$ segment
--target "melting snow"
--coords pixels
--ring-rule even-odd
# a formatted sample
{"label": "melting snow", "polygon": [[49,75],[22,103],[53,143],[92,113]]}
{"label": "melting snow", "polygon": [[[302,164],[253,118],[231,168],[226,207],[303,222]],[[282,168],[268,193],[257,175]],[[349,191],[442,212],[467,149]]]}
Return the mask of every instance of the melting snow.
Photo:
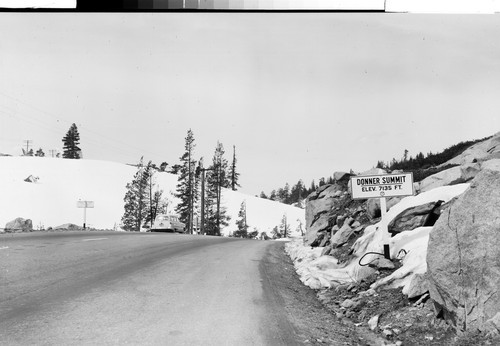
{"label": "melting snow", "polygon": [[[386,235],[382,230],[379,223],[366,227],[363,235],[353,245],[354,257],[349,263],[339,264],[337,259],[331,256],[321,256],[322,248],[313,248],[305,246],[301,240],[296,240],[288,243],[286,247],[287,251],[295,263],[297,272],[305,284],[315,289],[331,287],[339,284],[357,281],[364,276],[370,269],[365,266],[360,266],[358,261],[366,252],[374,252],[383,253],[383,246]],[[427,246],[429,237],[432,227],[421,227],[410,231],[405,231],[391,238],[389,242],[391,253],[391,258],[395,258],[403,249],[406,254],[402,261],[402,267],[395,271],[389,276],[373,284],[374,288],[382,285],[389,284],[393,287],[403,287],[403,293],[407,293],[408,285],[414,274],[426,272],[427,268],[426,264]],[[440,187],[417,195],[404,198],[387,212],[387,224],[400,213],[408,208],[434,201],[443,200],[445,203],[464,192],[470,184],[459,184],[457,185]],[[380,256],[374,255],[368,255],[363,258],[363,263],[367,263]]]}

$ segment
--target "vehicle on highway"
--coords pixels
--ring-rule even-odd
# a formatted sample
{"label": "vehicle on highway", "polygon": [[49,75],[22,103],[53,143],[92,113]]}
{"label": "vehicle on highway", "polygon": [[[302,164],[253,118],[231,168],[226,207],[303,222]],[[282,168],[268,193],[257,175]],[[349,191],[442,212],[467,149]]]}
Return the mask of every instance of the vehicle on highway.
{"label": "vehicle on highway", "polygon": [[159,214],[156,218],[150,230],[152,232],[156,232],[167,231],[183,233],[185,232],[185,224],[179,221],[178,215],[170,214]]}

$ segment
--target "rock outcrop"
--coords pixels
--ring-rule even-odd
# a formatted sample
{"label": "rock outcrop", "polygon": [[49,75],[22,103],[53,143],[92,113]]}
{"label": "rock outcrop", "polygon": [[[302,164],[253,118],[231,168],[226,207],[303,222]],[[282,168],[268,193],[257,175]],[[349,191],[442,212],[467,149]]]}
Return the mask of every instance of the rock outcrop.
{"label": "rock outcrop", "polygon": [[[436,306],[443,314],[460,331],[487,330],[493,328],[495,317],[500,311],[500,170],[484,169],[473,180],[469,189],[444,211],[431,232],[428,247],[427,259],[429,288],[430,295]],[[498,166],[493,162],[487,166],[492,167]]]}
{"label": "rock outcrop", "polygon": [[340,197],[344,194],[345,188],[338,184],[328,184],[322,186],[317,190],[308,196],[306,202],[306,231],[305,241],[307,245],[318,246],[314,243],[320,241],[325,236],[318,236],[318,232],[329,232],[336,221],[337,215],[335,206],[337,205]]}
{"label": "rock outcrop", "polygon": [[482,163],[469,163],[459,166],[455,166],[432,175],[419,182],[415,183],[415,187],[416,191],[420,193],[428,191],[441,186],[452,185],[458,183],[467,182],[473,179],[477,173],[481,171],[482,167]]}
{"label": "rock outcrop", "polygon": [[405,231],[409,231],[419,227],[428,226],[433,226],[439,217],[440,215],[439,207],[442,205],[443,201],[437,201],[406,209],[395,217],[388,225],[388,230],[391,234],[393,236],[398,233]]}
{"label": "rock outcrop", "polygon": [[32,232],[33,230],[32,220],[28,219],[21,218],[19,217],[14,220],[7,223],[4,229],[6,233],[21,232]]}
{"label": "rock outcrop", "polygon": [[461,154],[457,156],[443,164],[444,165],[455,164],[463,166],[465,164],[478,162],[482,162],[495,159],[500,159],[500,131],[490,138],[484,141],[477,143],[473,145],[467,149]]}
{"label": "rock outcrop", "polygon": [[52,229],[57,230],[65,230],[74,231],[83,230],[83,227],[79,226],[75,224],[69,223],[65,224],[62,225],[58,226],[57,226]]}
{"label": "rock outcrop", "polygon": [[39,178],[40,177],[36,176],[31,175],[29,176],[25,179],[24,180],[25,182],[36,183],[38,182]]}

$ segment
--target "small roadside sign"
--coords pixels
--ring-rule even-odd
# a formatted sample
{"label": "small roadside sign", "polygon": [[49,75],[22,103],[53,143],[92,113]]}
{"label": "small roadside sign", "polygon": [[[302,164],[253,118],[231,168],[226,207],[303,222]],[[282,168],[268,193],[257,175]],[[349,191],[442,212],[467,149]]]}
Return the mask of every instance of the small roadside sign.
{"label": "small roadside sign", "polygon": [[94,208],[94,201],[77,201],[77,208]]}
{"label": "small roadside sign", "polygon": [[363,199],[400,196],[407,196],[414,195],[413,178],[413,173],[401,173],[399,174],[373,175],[369,176],[355,176],[351,177],[351,193],[353,199]]}
{"label": "small roadside sign", "polygon": [[86,229],[86,209],[89,208],[94,208],[94,201],[83,201],[79,200],[78,202],[77,200],[77,208],[82,208],[84,209],[83,224],[83,229]]}

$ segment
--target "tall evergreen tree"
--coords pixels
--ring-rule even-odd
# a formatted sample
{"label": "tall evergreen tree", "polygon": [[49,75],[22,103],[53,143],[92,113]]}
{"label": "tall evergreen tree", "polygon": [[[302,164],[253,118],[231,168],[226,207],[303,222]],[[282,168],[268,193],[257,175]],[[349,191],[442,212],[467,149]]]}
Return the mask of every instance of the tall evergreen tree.
{"label": "tall evergreen tree", "polygon": [[285,213],[282,218],[281,223],[279,228],[280,232],[284,238],[288,237],[289,235],[289,230],[290,226],[287,221],[287,217]]}
{"label": "tall evergreen tree", "polygon": [[77,127],[75,123],[73,123],[65,136],[62,140],[64,145],[63,148],[63,158],[77,159],[81,159],[81,150],[78,146],[79,144],[80,138]]}
{"label": "tall evergreen tree", "polygon": [[193,133],[190,128],[185,139],[185,149],[184,153],[180,158],[181,163],[178,175],[178,182],[175,196],[180,199],[180,202],[175,209],[179,216],[180,220],[186,224],[187,233],[192,234],[193,232],[193,218],[196,198],[198,193],[197,192],[195,182],[195,178],[196,160],[193,159],[195,146]]}
{"label": "tall evergreen tree", "polygon": [[295,185],[291,188],[290,197],[291,203],[301,202],[304,197],[305,192],[305,188],[304,184],[302,180],[299,180],[296,185]]}
{"label": "tall evergreen tree", "polygon": [[150,228],[155,220],[157,215],[161,212],[162,202],[162,197],[163,191],[158,189],[157,186],[154,175],[155,171],[154,165],[150,160],[142,173],[146,176],[143,178],[147,179],[147,185],[146,189],[148,213],[147,214],[144,221],[144,224],[149,224]]}
{"label": "tall evergreen tree", "polygon": [[237,160],[236,158],[235,147],[233,144],[233,157],[230,169],[229,171],[229,175],[231,187],[232,191],[236,191],[238,186],[239,188],[240,186],[238,182],[240,174],[237,172],[236,167]]}
{"label": "tall evergreen tree", "polygon": [[236,220],[237,230],[234,234],[235,237],[246,238],[248,235],[247,213],[246,208],[246,203],[247,202],[243,201],[240,206],[240,209],[238,215],[238,219]]}
{"label": "tall evergreen tree", "polygon": [[275,201],[279,198],[278,197],[276,191],[277,190],[272,190],[269,196],[269,199]]}
{"label": "tall evergreen tree", "polygon": [[141,158],[138,167],[138,169],[133,178],[133,180],[126,185],[126,193],[124,199],[125,204],[124,207],[125,211],[121,221],[124,229],[127,231],[132,231],[139,232],[143,223],[150,211],[149,212],[148,204],[149,200],[147,186],[148,188],[149,174],[143,164],[143,158]]}
{"label": "tall evergreen tree", "polygon": [[211,165],[207,175],[207,191],[205,205],[207,206],[206,215],[206,230],[208,234],[221,236],[221,227],[227,226],[230,218],[227,214],[226,209],[222,204],[222,188],[226,188],[230,186],[229,180],[227,178],[227,167],[228,163],[224,156],[225,152],[223,146],[219,141],[217,144]]}

